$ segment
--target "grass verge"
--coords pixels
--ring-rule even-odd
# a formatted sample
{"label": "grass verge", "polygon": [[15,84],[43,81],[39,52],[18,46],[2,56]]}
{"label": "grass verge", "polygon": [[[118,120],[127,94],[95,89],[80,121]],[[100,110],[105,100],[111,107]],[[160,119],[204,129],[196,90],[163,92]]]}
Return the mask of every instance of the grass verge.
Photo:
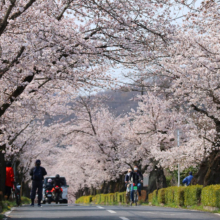
{"label": "grass verge", "polygon": [[[15,200],[10,201],[6,200],[5,199],[2,203],[3,207],[2,208],[2,213],[0,213],[0,219],[3,219],[4,217],[4,213],[11,210],[12,207],[16,207],[17,205]],[[28,204],[30,204],[31,200],[29,198],[25,197],[21,197],[21,205]]]}

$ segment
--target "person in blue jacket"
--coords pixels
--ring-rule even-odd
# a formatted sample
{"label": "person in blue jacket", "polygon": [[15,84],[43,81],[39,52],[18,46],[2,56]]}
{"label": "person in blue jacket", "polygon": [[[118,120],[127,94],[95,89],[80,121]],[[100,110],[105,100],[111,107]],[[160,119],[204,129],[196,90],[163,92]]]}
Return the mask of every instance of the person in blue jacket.
{"label": "person in blue jacket", "polygon": [[190,185],[191,181],[193,178],[192,172],[189,172],[189,176],[188,176],[185,178],[184,179],[182,182],[182,183],[187,185],[188,187]]}

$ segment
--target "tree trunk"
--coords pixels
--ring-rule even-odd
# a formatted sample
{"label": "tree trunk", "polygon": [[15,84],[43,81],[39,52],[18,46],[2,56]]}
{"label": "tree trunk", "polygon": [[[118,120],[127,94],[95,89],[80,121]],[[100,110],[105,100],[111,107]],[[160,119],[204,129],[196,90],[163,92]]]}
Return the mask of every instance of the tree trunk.
{"label": "tree trunk", "polygon": [[3,201],[2,203],[3,199],[3,194],[4,193],[0,192],[0,213],[2,213],[3,209]]}
{"label": "tree trunk", "polygon": [[192,183],[193,185],[198,184],[206,186],[208,185],[215,184],[220,184],[220,150],[214,150],[207,159],[201,163],[200,168],[198,172],[194,177],[192,181]]}
{"label": "tree trunk", "polygon": [[150,172],[148,188],[148,194],[153,192],[153,191],[157,189],[157,190],[162,188],[166,188],[167,186],[166,180],[163,169],[161,168],[155,168],[154,170]]}
{"label": "tree trunk", "polygon": [[28,197],[29,198],[31,193],[31,189],[29,185],[29,182],[23,182],[22,191],[22,196]]}
{"label": "tree trunk", "polygon": [[[5,186],[6,170],[6,166],[4,157],[4,153],[1,152],[5,150],[5,145],[1,145],[3,146],[0,146],[0,193],[1,191],[3,195],[5,190]],[[0,199],[4,197],[2,196],[0,196]]]}

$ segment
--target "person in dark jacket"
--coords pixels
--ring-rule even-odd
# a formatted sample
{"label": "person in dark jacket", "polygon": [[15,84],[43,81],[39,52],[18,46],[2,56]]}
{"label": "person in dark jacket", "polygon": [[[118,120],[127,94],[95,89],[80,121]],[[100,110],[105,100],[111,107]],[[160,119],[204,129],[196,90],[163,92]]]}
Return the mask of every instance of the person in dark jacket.
{"label": "person in dark jacket", "polygon": [[59,186],[60,187],[60,191],[59,196],[61,200],[63,191],[62,187],[64,184],[63,180],[61,179],[59,174],[57,174],[54,179],[53,182],[54,187],[52,191],[54,191],[56,186]]}
{"label": "person in dark jacket", "polygon": [[13,187],[14,181],[14,172],[12,167],[11,162],[6,162],[6,175],[5,190],[5,194],[7,197],[7,199],[8,201],[11,194],[11,191]]}
{"label": "person in dark jacket", "polygon": [[61,179],[59,174],[57,174],[54,179],[53,182],[54,187],[55,186],[59,186],[60,187],[64,185],[63,181],[61,180],[63,179]]}
{"label": "person in dark jacket", "polygon": [[34,206],[34,201],[36,194],[36,190],[38,190],[38,206],[41,207],[42,194],[43,188],[43,180],[45,175],[47,175],[45,168],[41,167],[41,162],[40,160],[36,160],[35,165],[36,166],[32,168],[30,172],[30,174],[32,181],[31,199],[31,206]]}
{"label": "person in dark jacket", "polygon": [[191,181],[193,178],[192,172],[189,172],[189,176],[186,177],[182,182],[182,183],[187,185],[188,187],[190,185]]}
{"label": "person in dark jacket", "polygon": [[[143,181],[143,176],[140,171],[139,172],[137,165],[136,167],[135,165],[134,170],[135,171],[131,172],[129,181],[136,184],[134,185],[137,185],[139,194],[140,197],[141,195],[141,184]],[[133,184],[131,184],[131,189],[130,195],[131,197],[133,203],[134,201],[134,197]]]}

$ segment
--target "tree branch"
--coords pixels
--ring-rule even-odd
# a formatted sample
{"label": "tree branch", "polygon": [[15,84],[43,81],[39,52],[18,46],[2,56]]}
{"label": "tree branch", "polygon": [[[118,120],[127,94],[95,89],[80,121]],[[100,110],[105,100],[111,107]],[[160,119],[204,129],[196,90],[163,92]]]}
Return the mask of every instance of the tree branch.
{"label": "tree branch", "polygon": [[34,74],[35,76],[34,72],[32,75],[27,76],[22,80],[21,85],[18,86],[12,93],[9,97],[7,101],[3,104],[0,107],[0,117],[4,114],[7,109],[12,105],[16,98],[20,96],[23,92],[28,84],[34,79]]}
{"label": "tree branch", "polygon": [[205,115],[213,120],[215,121],[213,122],[217,123],[215,124],[220,123],[219,119],[214,117],[214,116],[209,115],[207,111],[204,110],[197,107],[196,105],[192,104],[191,103],[191,107],[196,111],[201,113]]}
{"label": "tree branch", "polygon": [[33,5],[32,4],[37,0],[30,0],[25,6],[23,11],[19,11],[13,14],[13,15],[9,18],[13,20],[17,18],[18,17],[23,13],[29,8]]}
{"label": "tree branch", "polygon": [[7,21],[12,10],[15,5],[16,0],[11,0],[11,2],[10,0],[11,4],[6,12],[6,13],[2,21],[2,23],[0,20],[1,24],[0,22],[0,36],[2,35],[6,27],[7,27],[8,21]]}
{"label": "tree branch", "polygon": [[21,56],[25,49],[25,48],[26,47],[22,46],[16,57],[12,61],[6,68],[2,69],[0,69],[0,80],[4,74],[16,63],[17,63],[18,60]]}

